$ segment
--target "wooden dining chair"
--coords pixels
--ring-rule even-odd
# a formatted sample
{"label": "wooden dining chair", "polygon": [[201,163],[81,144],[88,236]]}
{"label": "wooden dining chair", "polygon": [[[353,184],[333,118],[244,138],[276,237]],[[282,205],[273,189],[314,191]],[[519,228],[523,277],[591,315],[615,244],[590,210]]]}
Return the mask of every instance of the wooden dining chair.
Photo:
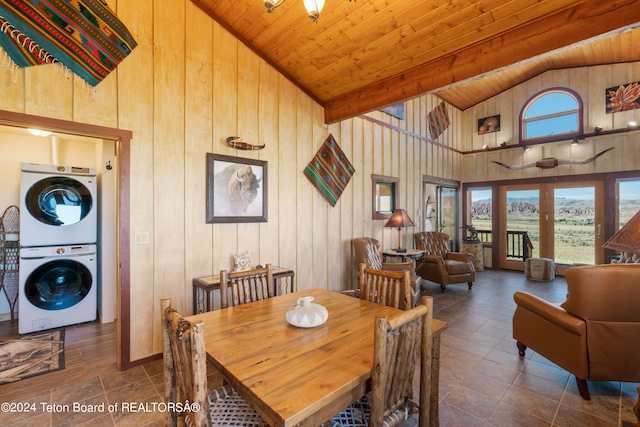
{"label": "wooden dining chair", "polygon": [[411,280],[409,270],[395,271],[379,270],[367,267],[363,262],[359,266],[358,278],[360,294],[360,298],[372,302],[405,310],[412,307]]}
{"label": "wooden dining chair", "polygon": [[[419,427],[428,427],[430,410],[432,319],[433,302],[432,297],[424,296],[420,305],[410,310],[387,317],[376,317],[374,328],[374,362],[372,372],[372,391],[332,418],[328,425],[336,427],[345,426],[354,427],[359,426],[388,427],[397,425],[403,420],[417,407],[419,416]],[[413,401],[413,381],[418,361],[420,365],[420,389],[418,402]]]}
{"label": "wooden dining chair", "polygon": [[231,305],[234,306],[273,297],[275,294],[273,277],[271,264],[266,264],[265,268],[259,268],[250,270],[234,272],[228,272],[222,269],[219,274],[220,280],[221,308],[229,307],[229,299],[228,290],[231,289]]}
{"label": "wooden dining chair", "polygon": [[190,410],[180,411],[167,411],[166,425],[171,427],[188,425],[196,427],[207,426],[215,426],[224,427],[232,425],[253,426],[268,426],[256,411],[228,384],[209,393],[207,388],[206,354],[204,343],[204,321],[192,323],[183,318],[171,305],[171,298],[163,298],[161,302],[162,334],[163,342],[165,399],[167,403],[184,404],[188,402]]}

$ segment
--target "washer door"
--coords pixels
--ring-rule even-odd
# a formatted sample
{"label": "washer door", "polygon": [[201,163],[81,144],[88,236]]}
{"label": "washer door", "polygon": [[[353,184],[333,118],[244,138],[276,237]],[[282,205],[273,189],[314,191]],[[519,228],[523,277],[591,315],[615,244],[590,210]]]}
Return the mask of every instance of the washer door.
{"label": "washer door", "polygon": [[88,215],[91,210],[93,202],[91,194],[85,185],[75,179],[67,177],[48,177],[37,182],[30,187],[25,195],[25,204],[30,215],[44,224],[55,226],[69,226],[80,222]]}
{"label": "washer door", "polygon": [[90,271],[82,264],[76,261],[66,259],[47,262],[34,270],[25,281],[24,288],[25,296],[34,306],[46,310],[60,310],[69,308],[80,302],[90,291],[92,284],[92,277]]}

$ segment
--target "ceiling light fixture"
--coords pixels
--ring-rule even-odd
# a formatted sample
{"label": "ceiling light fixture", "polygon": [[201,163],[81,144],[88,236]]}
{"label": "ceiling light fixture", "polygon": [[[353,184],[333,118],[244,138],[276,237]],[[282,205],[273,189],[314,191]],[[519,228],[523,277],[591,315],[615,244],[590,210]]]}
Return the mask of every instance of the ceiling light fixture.
{"label": "ceiling light fixture", "polygon": [[274,11],[277,7],[283,4],[285,0],[278,0],[274,1],[270,0],[264,0],[265,6],[268,13],[270,13]]}
{"label": "ceiling light fixture", "polygon": [[323,7],[324,7],[325,0],[303,0],[304,5],[307,11],[309,18],[316,23],[318,20]]}
{"label": "ceiling light fixture", "polygon": [[[325,3],[325,0],[303,0],[303,3],[310,19],[316,23],[318,20]],[[283,4],[285,0],[264,0],[264,2],[267,12],[270,13],[274,11],[278,7]],[[356,0],[349,0],[350,2]]]}

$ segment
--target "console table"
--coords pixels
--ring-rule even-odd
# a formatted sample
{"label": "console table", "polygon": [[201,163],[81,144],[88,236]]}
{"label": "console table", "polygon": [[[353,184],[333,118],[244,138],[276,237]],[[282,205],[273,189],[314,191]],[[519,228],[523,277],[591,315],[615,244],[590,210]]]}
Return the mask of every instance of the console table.
{"label": "console table", "polygon": [[[219,274],[216,275],[194,278],[192,282],[193,288],[193,310],[195,314],[211,311],[213,308],[213,296],[212,291],[220,289],[220,279]],[[293,292],[295,291],[295,274],[293,270],[276,266],[272,266],[272,273],[273,277],[275,294],[280,295]]]}

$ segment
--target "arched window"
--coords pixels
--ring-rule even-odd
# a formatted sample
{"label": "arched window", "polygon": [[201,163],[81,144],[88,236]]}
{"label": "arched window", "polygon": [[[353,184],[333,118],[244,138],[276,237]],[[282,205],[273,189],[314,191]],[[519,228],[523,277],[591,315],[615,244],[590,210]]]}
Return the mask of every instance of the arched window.
{"label": "arched window", "polygon": [[572,138],[582,134],[582,115],[583,111],[582,102],[578,94],[568,89],[560,88],[553,88],[541,92],[533,96],[523,107],[520,118],[521,142],[526,144],[531,143],[555,141]]}

